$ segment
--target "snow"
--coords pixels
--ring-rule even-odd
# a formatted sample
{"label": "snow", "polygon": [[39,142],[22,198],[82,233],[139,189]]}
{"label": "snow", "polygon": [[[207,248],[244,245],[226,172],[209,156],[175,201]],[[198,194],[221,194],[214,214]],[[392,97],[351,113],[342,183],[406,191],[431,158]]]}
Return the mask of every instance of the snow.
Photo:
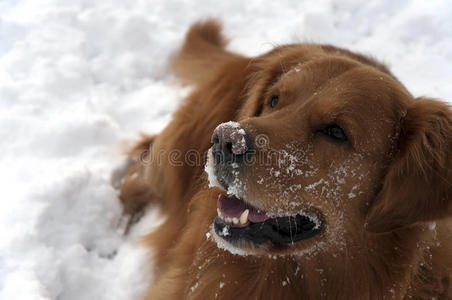
{"label": "snow", "polygon": [[212,151],[213,150],[209,149],[207,156],[206,162],[204,170],[207,174],[208,175],[209,187],[217,187],[222,188],[215,174],[215,172],[213,166],[213,162]]}
{"label": "snow", "polygon": [[[239,129],[241,127],[239,123],[234,121],[227,121],[229,122],[222,123],[217,126],[217,129],[224,128],[228,128]],[[244,130],[243,133],[244,135]]]}
{"label": "snow", "polygon": [[[213,227],[213,225],[210,226],[210,231],[212,239],[216,244],[218,248],[230,253],[234,255],[243,256],[248,256],[250,253],[240,248],[236,247],[232,244],[225,241],[224,239],[217,235]],[[221,235],[226,236],[225,234],[221,233]]]}
{"label": "snow", "polygon": [[[229,121],[228,122],[222,123],[217,126],[215,130],[225,130],[229,129],[230,138],[232,143],[232,152],[237,155],[239,155],[243,154],[247,151],[246,138],[245,139],[246,134],[245,129],[241,128],[239,122]],[[223,131],[226,132],[228,131]],[[234,163],[233,166],[234,168]]]}
{"label": "snow", "polygon": [[250,55],[259,54],[279,44],[298,41],[326,42],[373,54],[389,64],[394,72],[413,94],[452,99],[452,7],[448,1],[406,1],[312,0],[302,1],[288,0],[269,2],[263,5],[261,1],[221,1],[212,6],[204,0],[188,1],[164,0],[142,1],[97,0],[1,0],[0,5],[0,176],[2,196],[0,209],[0,299],[136,299],[151,280],[149,251],[137,245],[141,237],[162,220],[157,212],[151,211],[128,236],[123,234],[125,221],[122,217],[118,195],[112,184],[112,175],[125,168],[125,159],[122,153],[139,132],[155,133],[163,128],[187,90],[178,86],[167,72],[167,59],[180,44],[188,25],[201,17],[217,16],[224,20],[226,33],[231,37],[230,49]]}

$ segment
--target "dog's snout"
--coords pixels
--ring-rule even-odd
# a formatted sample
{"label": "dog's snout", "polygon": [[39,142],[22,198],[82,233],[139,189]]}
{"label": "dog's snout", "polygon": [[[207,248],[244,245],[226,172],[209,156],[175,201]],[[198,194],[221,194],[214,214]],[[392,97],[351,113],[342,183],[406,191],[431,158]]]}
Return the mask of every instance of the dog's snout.
{"label": "dog's snout", "polygon": [[242,128],[236,123],[229,122],[221,124],[216,128],[212,136],[211,141],[213,145],[212,152],[214,159],[215,164],[224,163],[240,162],[243,156],[246,154],[250,147],[249,146],[248,139],[246,131]]}

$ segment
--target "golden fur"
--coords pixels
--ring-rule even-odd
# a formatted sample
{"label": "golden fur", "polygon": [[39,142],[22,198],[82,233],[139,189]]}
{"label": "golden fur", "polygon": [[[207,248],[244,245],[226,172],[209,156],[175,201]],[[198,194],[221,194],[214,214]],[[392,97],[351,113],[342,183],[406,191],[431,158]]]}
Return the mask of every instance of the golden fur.
{"label": "golden fur", "polygon": [[[127,214],[134,216],[140,213],[147,204],[159,205],[168,219],[156,230],[146,237],[146,243],[155,250],[155,278],[145,299],[448,299],[452,299],[452,238],[450,220],[452,213],[452,110],[444,102],[427,98],[414,98],[385,66],[368,57],[328,45],[300,44],[281,46],[258,57],[249,58],[225,50],[226,41],[216,20],[195,23],[190,29],[183,47],[173,61],[173,69],[182,82],[194,86],[193,91],[174,114],[171,123],[156,137],[147,137],[130,153],[135,162],[130,168],[121,187],[121,198]],[[216,215],[216,201],[219,194],[224,192],[217,188],[208,188],[204,167],[204,155],[211,146],[210,138],[217,125],[234,119],[255,139],[264,134],[270,147],[284,154],[296,149],[305,161],[298,166],[305,176],[293,176],[286,167],[272,161],[270,166],[259,164],[244,167],[240,178],[248,185],[242,196],[252,203],[269,211],[281,210],[291,212],[314,208],[322,213],[326,227],[322,233],[283,249],[243,247],[248,256],[235,255],[218,247],[210,227]],[[338,121],[346,128],[350,143],[338,145],[318,135],[316,127]],[[267,104],[268,98],[276,92],[281,96],[277,107],[271,109]],[[265,159],[269,153],[258,149],[255,157]],[[203,154],[197,158],[186,161],[193,152]]]}

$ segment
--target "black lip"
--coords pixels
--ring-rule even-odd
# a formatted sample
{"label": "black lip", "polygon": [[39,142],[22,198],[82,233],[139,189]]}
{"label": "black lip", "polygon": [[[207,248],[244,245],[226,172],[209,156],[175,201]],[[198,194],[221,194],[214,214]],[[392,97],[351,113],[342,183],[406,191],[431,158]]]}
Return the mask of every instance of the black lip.
{"label": "black lip", "polygon": [[214,229],[217,235],[229,242],[234,243],[242,239],[249,241],[255,244],[262,244],[270,242],[276,245],[285,245],[292,244],[299,241],[308,239],[321,232],[322,226],[315,223],[308,217],[299,214],[295,216],[281,217],[269,219],[263,222],[255,223],[251,223],[245,227],[234,227],[226,224],[218,216],[214,221]]}
{"label": "black lip", "polygon": [[218,182],[225,191],[227,191],[229,187],[229,183],[227,182],[233,182],[234,178],[231,171],[232,167],[228,163],[227,165],[223,164],[219,165],[220,164],[216,164],[214,168],[214,172]]}

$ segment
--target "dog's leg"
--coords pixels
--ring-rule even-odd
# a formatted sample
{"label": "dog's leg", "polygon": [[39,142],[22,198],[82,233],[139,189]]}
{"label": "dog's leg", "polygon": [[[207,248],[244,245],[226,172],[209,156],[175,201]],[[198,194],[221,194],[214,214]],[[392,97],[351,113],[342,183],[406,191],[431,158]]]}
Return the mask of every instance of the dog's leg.
{"label": "dog's leg", "polygon": [[151,147],[155,140],[156,136],[142,135],[142,139],[130,150],[128,154],[131,164],[128,169],[122,180],[119,188],[120,192],[119,198],[123,206],[124,214],[129,217],[128,223],[126,227],[126,232],[128,232],[130,226],[139,220],[144,213],[146,206],[150,203],[158,203],[159,201],[158,193],[152,190],[146,175],[147,169],[147,165]]}

